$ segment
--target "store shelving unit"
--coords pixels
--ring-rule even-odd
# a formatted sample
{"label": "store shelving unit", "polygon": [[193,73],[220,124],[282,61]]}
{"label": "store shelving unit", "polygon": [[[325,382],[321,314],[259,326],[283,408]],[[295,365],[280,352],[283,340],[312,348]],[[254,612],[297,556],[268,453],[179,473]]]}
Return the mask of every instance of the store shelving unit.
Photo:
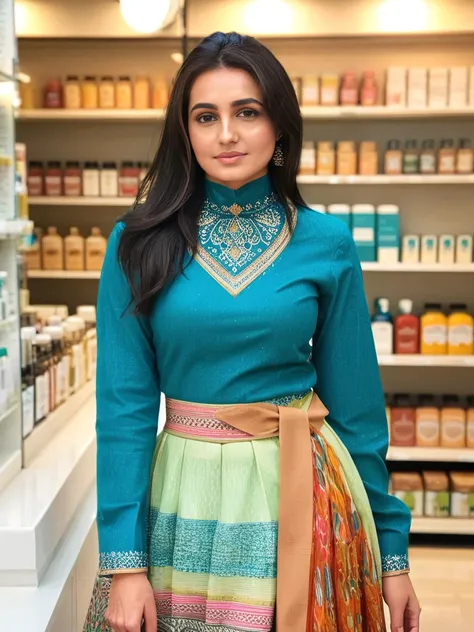
{"label": "store shelving unit", "polygon": [[390,446],[387,457],[388,461],[409,462],[417,463],[424,462],[447,463],[474,463],[474,449],[462,448],[461,449],[422,447],[400,447]]}
{"label": "store shelving unit", "polygon": [[[396,120],[451,118],[465,117],[469,118],[474,117],[474,107],[469,106],[456,108],[404,108],[380,106],[344,106],[336,107],[314,106],[302,106],[301,111],[304,120],[332,120],[347,119],[366,120],[379,119]],[[78,121],[82,120],[103,122],[110,121],[126,121],[147,122],[165,119],[165,111],[152,109],[137,110],[103,109],[93,110],[75,109],[37,109],[19,111],[18,119],[22,121]]]}
{"label": "store shelving unit", "polygon": [[83,280],[98,280],[100,277],[100,271],[69,271],[63,270],[59,271],[37,270],[32,270],[28,272],[28,277],[31,279],[54,279]]}
{"label": "store shelving unit", "polygon": [[33,197],[29,198],[29,204],[35,206],[87,206],[100,207],[104,206],[109,207],[126,207],[131,206],[134,202],[136,198],[124,197],[68,197],[64,196],[60,197],[52,197],[45,196],[41,197]]}
{"label": "store shelving unit", "polygon": [[449,535],[474,535],[474,519],[452,518],[435,518],[426,517],[422,518],[413,518],[412,523],[411,533],[416,534]]}
{"label": "store shelving unit", "polygon": [[466,356],[446,355],[434,356],[418,354],[412,355],[392,354],[394,355],[379,355],[379,365],[386,367],[427,367],[450,368],[474,368],[474,356]]}
{"label": "store shelving unit", "polygon": [[447,185],[474,184],[474,174],[470,175],[410,175],[406,174],[398,175],[392,175],[378,174],[380,175],[368,176],[356,175],[350,176],[332,175],[334,176],[311,175],[300,175],[297,179],[300,184],[317,185],[327,184],[328,185]]}

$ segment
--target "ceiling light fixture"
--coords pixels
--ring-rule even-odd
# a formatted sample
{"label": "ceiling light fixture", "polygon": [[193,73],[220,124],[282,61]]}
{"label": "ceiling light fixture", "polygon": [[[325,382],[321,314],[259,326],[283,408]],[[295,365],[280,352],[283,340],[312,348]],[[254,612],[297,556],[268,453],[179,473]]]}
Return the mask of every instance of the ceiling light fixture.
{"label": "ceiling light fixture", "polygon": [[139,33],[150,34],[162,29],[172,23],[176,17],[180,7],[180,0],[119,0],[122,15],[128,26]]}

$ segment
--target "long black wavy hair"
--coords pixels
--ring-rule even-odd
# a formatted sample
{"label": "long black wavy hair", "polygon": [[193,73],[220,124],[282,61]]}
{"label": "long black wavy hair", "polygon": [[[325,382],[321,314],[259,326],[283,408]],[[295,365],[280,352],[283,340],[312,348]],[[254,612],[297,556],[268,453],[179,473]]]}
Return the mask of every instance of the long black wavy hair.
{"label": "long black wavy hair", "polygon": [[186,58],[178,73],[171,93],[159,147],[148,174],[143,182],[133,209],[122,218],[125,226],[121,234],[118,252],[119,261],[130,285],[133,305],[137,314],[149,315],[158,293],[183,270],[186,250],[196,253],[198,244],[198,220],[205,196],[205,174],[197,162],[188,136],[188,109],[190,93],[195,80],[204,72],[224,67],[244,70],[250,74],[262,91],[264,106],[276,129],[281,135],[280,141],[284,155],[284,166],[276,167],[270,162],[269,171],[274,189],[285,207],[290,229],[295,228],[291,205],[304,204],[296,183],[302,144],[302,119],[296,95],[291,80],[283,67],[270,50],[253,37],[230,33],[217,32],[204,39]]}

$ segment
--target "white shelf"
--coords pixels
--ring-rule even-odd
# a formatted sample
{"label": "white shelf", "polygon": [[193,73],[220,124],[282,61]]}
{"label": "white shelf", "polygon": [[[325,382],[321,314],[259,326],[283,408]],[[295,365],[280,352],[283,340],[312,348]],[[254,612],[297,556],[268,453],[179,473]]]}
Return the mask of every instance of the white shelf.
{"label": "white shelf", "polygon": [[133,205],[135,198],[125,197],[68,197],[64,196],[58,197],[53,197],[44,196],[40,197],[30,197],[28,201],[30,205],[45,206],[92,206],[121,207],[123,206],[128,207]]}
{"label": "white shelf", "polygon": [[33,225],[31,221],[26,220],[16,219],[10,220],[0,220],[0,239],[16,238],[23,234],[32,232]]}
{"label": "white shelf", "polygon": [[462,448],[464,449],[456,449],[437,447],[438,448],[422,447],[402,447],[390,446],[388,451],[387,460],[391,461],[412,462],[425,462],[474,463],[474,449]]}
{"label": "white shelf", "polygon": [[12,414],[16,411],[18,407],[18,403],[15,403],[3,413],[0,416],[0,424]]}
{"label": "white shelf", "polygon": [[474,535],[474,519],[464,518],[435,518],[425,517],[423,518],[413,518],[412,523],[411,533],[418,534],[441,534],[464,535]]}
{"label": "white shelf", "polygon": [[406,184],[415,185],[465,184],[474,184],[474,174],[462,175],[422,175],[418,174],[414,175],[390,175],[381,174],[371,176],[355,175],[351,176],[335,175],[330,176],[314,175],[299,175],[297,178],[298,183],[303,184],[351,185],[391,185]]}
{"label": "white shelf", "polygon": [[[321,106],[301,106],[302,118],[306,120],[376,119],[401,119],[474,117],[474,106],[468,106],[457,108],[403,108],[380,106],[337,106],[333,107]],[[57,109],[20,110],[17,118],[22,121],[67,121],[71,120],[104,121],[132,121],[141,122],[164,120],[165,111],[156,109],[134,110],[105,109],[87,110],[81,109],[75,110]]]}
{"label": "white shelf", "polygon": [[48,446],[53,437],[60,431],[76,412],[90,400],[95,395],[95,384],[89,381],[81,390],[69,397],[67,401],[62,404],[43,421],[35,426],[31,434],[24,440],[23,449],[23,453],[24,467],[29,467],[32,462],[45,447]]}
{"label": "white shelf", "polygon": [[18,326],[18,317],[16,316],[11,316],[4,320],[0,320],[0,331],[7,329],[8,329],[14,326]]}
{"label": "white shelf", "polygon": [[379,355],[379,366],[386,366],[425,367],[447,367],[474,368],[474,356],[464,356],[448,355],[432,356],[419,354],[415,355],[397,355]]}
{"label": "white shelf", "polygon": [[164,120],[164,110],[148,109],[141,110],[101,109],[90,110],[80,109],[37,109],[35,110],[23,110],[19,112],[17,118],[22,121],[75,121],[79,120],[92,121],[141,121],[145,122],[150,121]]}
{"label": "white shelf", "polygon": [[367,272],[427,272],[450,273],[474,273],[474,263],[468,264],[455,264],[451,265],[435,264],[421,264],[423,263],[413,264],[396,263],[394,264],[383,264],[375,262],[362,262],[362,269]]}
{"label": "white shelf", "polygon": [[59,279],[80,280],[78,279],[87,280],[96,280],[100,279],[101,271],[68,271],[62,270],[58,271],[38,270],[30,270],[28,273],[28,278],[33,279]]}

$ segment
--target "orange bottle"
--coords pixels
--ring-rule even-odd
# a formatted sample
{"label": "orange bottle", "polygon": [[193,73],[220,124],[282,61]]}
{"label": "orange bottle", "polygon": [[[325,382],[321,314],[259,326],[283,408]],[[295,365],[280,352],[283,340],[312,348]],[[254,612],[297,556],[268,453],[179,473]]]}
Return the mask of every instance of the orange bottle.
{"label": "orange bottle", "polygon": [[425,313],[421,316],[420,323],[421,353],[427,355],[443,355],[447,353],[447,343],[448,321],[447,317],[441,312],[441,304],[431,303],[425,305]]}

